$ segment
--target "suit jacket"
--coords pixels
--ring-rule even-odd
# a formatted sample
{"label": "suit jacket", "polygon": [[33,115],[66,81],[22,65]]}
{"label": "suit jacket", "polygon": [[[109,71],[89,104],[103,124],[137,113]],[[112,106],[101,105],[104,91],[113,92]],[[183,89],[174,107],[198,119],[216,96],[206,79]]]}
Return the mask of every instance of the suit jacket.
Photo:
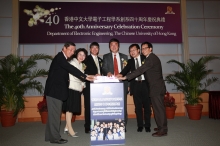
{"label": "suit jacket", "polygon": [[[92,56],[93,55],[89,55],[86,59],[84,63],[85,63],[86,67],[85,72],[85,74],[94,75],[98,74],[98,70],[94,60]],[[101,75],[102,73],[102,68],[103,60],[99,57],[98,57],[100,72]],[[88,89],[90,88],[90,82],[88,81],[86,81],[86,88],[84,89]],[[89,91],[91,90],[87,90]]]}
{"label": "suit jacket", "polygon": [[[112,53],[107,53],[109,54],[105,54],[103,57],[103,65],[102,67],[103,75],[106,76],[108,72],[112,72],[110,73],[114,74],[114,64],[113,60]],[[119,52],[121,67],[121,71],[123,68],[123,63],[124,59],[126,61],[128,60],[128,56],[124,54],[120,53]]]}
{"label": "suit jacket", "polygon": [[164,79],[163,81],[162,71],[161,62],[159,58],[153,53],[150,53],[148,57],[145,59],[145,63],[140,67],[129,74],[125,76],[128,78],[126,79],[130,80],[144,73],[145,79],[148,81],[149,85],[150,97],[152,97],[157,96],[161,94],[165,94],[166,93],[166,89]]}
{"label": "suit jacket", "polygon": [[[85,73],[85,74],[94,75],[98,74],[98,70],[94,60],[92,56],[93,55],[89,55],[85,61],[86,62],[84,62],[86,66]],[[100,71],[102,75],[102,67],[103,61],[99,56],[98,58]]]}
{"label": "suit jacket", "polygon": [[[135,62],[134,58],[130,58],[132,59],[129,59],[127,64],[124,68],[120,73],[121,74],[124,76],[128,73],[134,71],[136,69]],[[133,78],[130,82],[130,95],[133,95],[134,91],[134,86],[135,78]],[[140,55],[141,61],[142,66],[143,64],[144,60],[145,62],[146,57],[144,55]]]}
{"label": "suit jacket", "polygon": [[68,98],[68,94],[69,78],[69,73],[73,75],[83,81],[86,79],[86,75],[85,75],[79,70],[70,64],[66,59],[63,53],[64,52],[59,52],[54,58],[50,66],[48,77],[46,81],[45,89],[44,94],[51,97],[64,101]]}

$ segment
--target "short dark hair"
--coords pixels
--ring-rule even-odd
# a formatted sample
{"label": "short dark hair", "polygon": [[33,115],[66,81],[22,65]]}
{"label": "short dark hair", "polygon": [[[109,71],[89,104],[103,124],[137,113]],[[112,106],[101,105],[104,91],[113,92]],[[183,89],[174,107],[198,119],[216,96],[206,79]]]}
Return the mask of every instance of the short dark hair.
{"label": "short dark hair", "polygon": [[76,50],[72,56],[68,59],[66,60],[70,61],[74,58],[77,58],[78,53],[82,51],[83,53],[84,51],[85,57],[84,62],[86,60],[88,53],[88,51],[84,48],[80,48]]}
{"label": "short dark hair", "polygon": [[[80,52],[84,52],[85,56],[86,57],[87,57],[88,53],[88,51],[84,48],[81,48],[77,49],[74,53],[74,58],[77,58],[77,56],[79,53]],[[85,58],[85,59],[86,59],[87,58]]]}
{"label": "short dark hair", "polygon": [[75,43],[69,41],[65,43],[64,46],[64,47],[68,48],[70,46],[76,46]]}
{"label": "short dark hair", "polygon": [[112,38],[109,42],[109,49],[110,47],[111,42],[117,42],[118,43],[118,47],[120,47],[120,43],[118,39],[114,38]]}
{"label": "short dark hair", "polygon": [[139,50],[140,50],[140,46],[137,44],[131,44],[129,47],[129,51],[130,53],[130,49],[134,47],[135,47]]}
{"label": "short dark hair", "polygon": [[143,42],[141,45],[141,49],[143,45],[148,45],[148,47],[153,49],[153,45],[149,42]]}
{"label": "short dark hair", "polygon": [[99,49],[99,44],[97,42],[93,42],[90,44],[90,48],[94,47],[92,46],[97,46]]}

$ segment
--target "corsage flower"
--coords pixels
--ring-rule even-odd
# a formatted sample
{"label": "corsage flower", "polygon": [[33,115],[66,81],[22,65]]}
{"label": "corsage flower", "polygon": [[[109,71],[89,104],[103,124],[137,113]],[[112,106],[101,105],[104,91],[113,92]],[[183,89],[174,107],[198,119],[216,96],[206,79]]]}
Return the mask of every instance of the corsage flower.
{"label": "corsage flower", "polygon": [[82,70],[85,70],[87,66],[83,63],[82,64]]}
{"label": "corsage flower", "polygon": [[122,59],[121,59],[123,63],[123,67],[125,67],[127,65],[127,61],[126,60],[125,61],[123,57]]}

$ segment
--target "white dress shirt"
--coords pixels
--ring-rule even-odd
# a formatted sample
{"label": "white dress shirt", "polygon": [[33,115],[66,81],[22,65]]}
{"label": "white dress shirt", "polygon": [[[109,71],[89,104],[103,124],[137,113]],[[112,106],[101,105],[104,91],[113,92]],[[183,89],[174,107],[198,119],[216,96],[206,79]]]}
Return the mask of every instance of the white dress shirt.
{"label": "white dress shirt", "polygon": [[[139,66],[139,68],[142,64],[140,54],[137,58]],[[145,80],[143,73],[141,76],[141,80]],[[136,58],[134,58],[135,62],[135,66],[136,64]],[[138,80],[138,78],[134,79],[137,80]]]}

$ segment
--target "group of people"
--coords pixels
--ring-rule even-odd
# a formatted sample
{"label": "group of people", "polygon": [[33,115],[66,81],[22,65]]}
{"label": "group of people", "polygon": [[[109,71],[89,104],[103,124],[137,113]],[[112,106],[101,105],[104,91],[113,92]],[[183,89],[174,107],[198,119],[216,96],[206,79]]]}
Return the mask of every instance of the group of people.
{"label": "group of people", "polygon": [[101,123],[98,121],[96,122],[91,130],[91,140],[94,141],[112,140],[114,140],[125,139],[124,122],[120,119],[116,120],[118,121],[104,121]]}
{"label": "group of people", "polygon": [[[109,42],[110,53],[103,55],[103,59],[98,57],[99,51],[99,45],[96,41],[90,44],[90,55],[87,56],[87,51],[83,48],[76,49],[76,45],[71,42],[66,42],[61,52],[56,55],[53,60],[50,67],[48,76],[45,87],[45,93],[47,101],[48,111],[48,120],[45,133],[45,141],[62,144],[67,142],[67,140],[61,138],[59,128],[60,130],[60,115],[63,110],[66,114],[66,125],[64,131],[66,133],[73,137],[78,137],[76,132],[72,129],[71,120],[73,114],[81,114],[81,92],[84,96],[85,120],[85,133],[90,133],[97,136],[95,129],[91,130],[90,111],[90,82],[95,80],[95,76],[103,75],[104,76],[115,76],[124,83],[124,116],[123,131],[126,132],[127,116],[127,94],[133,95],[135,110],[137,121],[138,132],[142,132],[145,127],[145,132],[151,132],[151,105],[152,105],[157,128],[154,128],[155,133],[151,136],[157,137],[166,136],[168,131],[167,122],[163,100],[166,90],[166,89],[162,74],[162,69],[160,60],[153,52],[152,54],[153,47],[151,43],[147,42],[142,43],[140,48],[138,44],[133,44],[129,46],[129,53],[131,57],[128,61],[128,56],[119,52],[120,43],[118,39],[113,38]],[[114,130],[109,132],[109,134],[113,134]],[[105,135],[104,138],[108,139]]]}

